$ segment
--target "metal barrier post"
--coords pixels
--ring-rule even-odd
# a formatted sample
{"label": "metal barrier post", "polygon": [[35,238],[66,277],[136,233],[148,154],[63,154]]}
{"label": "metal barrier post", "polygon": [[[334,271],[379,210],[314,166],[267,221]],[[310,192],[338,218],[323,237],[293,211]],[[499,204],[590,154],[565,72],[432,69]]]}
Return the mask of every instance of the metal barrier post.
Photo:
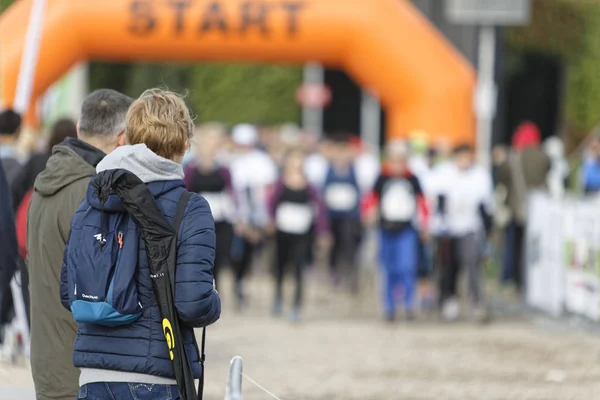
{"label": "metal barrier post", "polygon": [[225,400],[243,400],[242,391],[242,383],[243,363],[243,359],[239,356],[235,356],[231,361],[229,375],[226,390]]}

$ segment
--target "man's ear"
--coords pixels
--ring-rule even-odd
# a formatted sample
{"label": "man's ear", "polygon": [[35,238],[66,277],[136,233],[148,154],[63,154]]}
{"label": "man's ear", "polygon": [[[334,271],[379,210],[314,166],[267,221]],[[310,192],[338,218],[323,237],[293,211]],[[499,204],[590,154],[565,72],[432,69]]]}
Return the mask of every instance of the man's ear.
{"label": "man's ear", "polygon": [[125,131],[124,131],[120,133],[117,138],[117,147],[119,147],[127,144],[126,138]]}

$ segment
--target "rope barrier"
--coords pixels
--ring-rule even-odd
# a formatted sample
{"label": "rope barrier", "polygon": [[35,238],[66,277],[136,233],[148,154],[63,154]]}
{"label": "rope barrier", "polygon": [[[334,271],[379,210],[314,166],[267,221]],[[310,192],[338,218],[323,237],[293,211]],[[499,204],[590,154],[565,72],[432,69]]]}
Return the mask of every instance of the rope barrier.
{"label": "rope barrier", "polygon": [[261,390],[276,400],[281,400],[281,399],[258,383],[253,379],[244,373],[241,373],[242,377],[244,378]]}

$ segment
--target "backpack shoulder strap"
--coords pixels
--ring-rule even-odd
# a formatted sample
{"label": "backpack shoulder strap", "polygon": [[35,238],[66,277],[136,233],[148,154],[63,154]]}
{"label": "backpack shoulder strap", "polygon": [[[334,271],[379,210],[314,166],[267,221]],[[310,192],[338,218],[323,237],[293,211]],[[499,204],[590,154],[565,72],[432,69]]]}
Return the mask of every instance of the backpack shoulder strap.
{"label": "backpack shoulder strap", "polygon": [[[177,237],[179,232],[186,208],[189,201],[191,199],[192,193],[185,189],[178,203],[177,207],[176,212],[173,218],[172,225],[175,231]],[[204,365],[205,355],[206,328],[204,327],[202,331],[202,337],[200,353],[200,361],[202,365]],[[205,372],[203,367],[203,372],[198,384],[197,392],[199,400],[203,399],[204,379]],[[170,276],[174,277],[176,275],[174,273]]]}
{"label": "backpack shoulder strap", "polygon": [[178,203],[176,211],[172,221],[172,226],[174,229],[177,236],[184,216],[185,210],[190,199],[193,194],[187,190],[185,190],[182,195]]}
{"label": "backpack shoulder strap", "polygon": [[172,242],[173,250],[170,256],[173,258],[173,262],[169,263],[169,268],[171,283],[172,287],[175,288],[176,263],[177,251],[178,246],[177,245],[178,240],[179,232],[185,212],[188,203],[192,195],[193,194],[185,189],[179,201],[177,206],[176,211],[171,224],[175,232],[175,239],[173,244]]}

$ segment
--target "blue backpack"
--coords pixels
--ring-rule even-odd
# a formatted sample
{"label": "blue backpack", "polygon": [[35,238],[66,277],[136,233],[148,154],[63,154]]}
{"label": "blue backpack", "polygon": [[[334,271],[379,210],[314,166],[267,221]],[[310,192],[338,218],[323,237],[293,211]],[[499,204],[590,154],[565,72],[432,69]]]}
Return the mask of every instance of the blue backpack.
{"label": "blue backpack", "polygon": [[126,212],[108,213],[89,207],[82,218],[75,220],[70,233],[67,258],[67,275],[71,309],[74,319],[79,323],[90,323],[108,326],[126,325],[135,321],[141,316],[143,309],[138,296],[136,274],[138,263],[139,233],[137,228]]}

